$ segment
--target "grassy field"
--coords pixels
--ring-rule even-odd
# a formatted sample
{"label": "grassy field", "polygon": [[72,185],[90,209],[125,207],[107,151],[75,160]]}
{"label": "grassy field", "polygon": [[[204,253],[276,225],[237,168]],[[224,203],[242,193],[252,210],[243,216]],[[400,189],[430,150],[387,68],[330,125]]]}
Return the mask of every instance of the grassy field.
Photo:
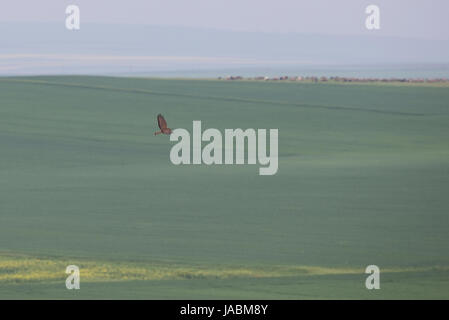
{"label": "grassy field", "polygon": [[[241,82],[90,77],[32,77],[28,78],[0,78],[0,298],[141,298],[330,299],[449,298],[449,87],[433,86]],[[279,172],[273,176],[258,176],[259,165],[229,166],[174,166],[168,158],[172,143],[167,136],[153,136],[158,112],[165,116],[170,127],[192,129],[192,120],[201,120],[204,128],[279,128]],[[81,290],[66,290],[65,285],[65,266],[76,264],[81,268]],[[365,289],[365,266],[376,264],[381,268],[381,290]]]}

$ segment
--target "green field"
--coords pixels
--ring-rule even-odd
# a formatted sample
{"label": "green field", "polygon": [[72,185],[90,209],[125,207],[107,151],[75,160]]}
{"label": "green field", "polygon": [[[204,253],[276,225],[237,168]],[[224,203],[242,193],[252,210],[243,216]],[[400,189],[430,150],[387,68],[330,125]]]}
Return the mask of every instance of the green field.
{"label": "green field", "polygon": [[[106,77],[20,77],[0,79],[0,298],[89,298],[194,299],[198,298],[271,299],[382,299],[449,298],[449,86],[431,86],[241,82],[118,78]],[[157,113],[165,115],[170,127],[192,129],[192,120],[201,120],[204,128],[279,128],[279,172],[273,176],[258,176],[259,165],[195,165],[175,166],[169,160],[171,145],[168,136],[154,136]],[[65,266],[76,264],[81,268],[81,290],[66,290],[65,285]],[[365,289],[365,266],[376,264],[381,268],[381,290]]]}

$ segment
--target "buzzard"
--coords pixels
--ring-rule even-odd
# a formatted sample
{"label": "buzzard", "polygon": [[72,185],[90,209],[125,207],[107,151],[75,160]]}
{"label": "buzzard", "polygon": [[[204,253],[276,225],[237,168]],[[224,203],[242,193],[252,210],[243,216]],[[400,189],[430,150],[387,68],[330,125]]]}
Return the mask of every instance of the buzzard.
{"label": "buzzard", "polygon": [[169,135],[172,133],[172,129],[168,128],[167,127],[167,123],[163,116],[160,113],[157,117],[158,125],[160,129],[161,130],[154,133],[155,135],[160,134],[165,134]]}

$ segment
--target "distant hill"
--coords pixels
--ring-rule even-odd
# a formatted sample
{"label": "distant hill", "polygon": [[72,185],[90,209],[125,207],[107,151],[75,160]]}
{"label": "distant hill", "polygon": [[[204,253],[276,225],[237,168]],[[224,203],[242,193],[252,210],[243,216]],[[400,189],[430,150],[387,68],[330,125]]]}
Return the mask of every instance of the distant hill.
{"label": "distant hill", "polygon": [[449,45],[448,41],[388,37],[372,35],[343,36],[315,35],[288,33],[283,34],[210,30],[192,28],[124,25],[110,25],[82,24],[80,31],[67,31],[63,22],[59,24],[51,23],[0,23],[0,74],[33,73],[80,73],[155,71],[240,68],[265,67],[316,66],[370,65],[383,64],[449,64]]}

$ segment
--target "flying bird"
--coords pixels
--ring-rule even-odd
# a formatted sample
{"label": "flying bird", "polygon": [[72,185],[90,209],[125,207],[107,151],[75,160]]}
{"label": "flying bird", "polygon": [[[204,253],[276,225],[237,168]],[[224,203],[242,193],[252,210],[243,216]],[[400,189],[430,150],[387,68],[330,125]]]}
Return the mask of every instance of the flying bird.
{"label": "flying bird", "polygon": [[165,134],[169,135],[172,133],[172,129],[171,129],[167,127],[167,123],[163,116],[160,113],[157,117],[158,125],[160,129],[161,130],[154,133],[155,135],[160,134]]}

